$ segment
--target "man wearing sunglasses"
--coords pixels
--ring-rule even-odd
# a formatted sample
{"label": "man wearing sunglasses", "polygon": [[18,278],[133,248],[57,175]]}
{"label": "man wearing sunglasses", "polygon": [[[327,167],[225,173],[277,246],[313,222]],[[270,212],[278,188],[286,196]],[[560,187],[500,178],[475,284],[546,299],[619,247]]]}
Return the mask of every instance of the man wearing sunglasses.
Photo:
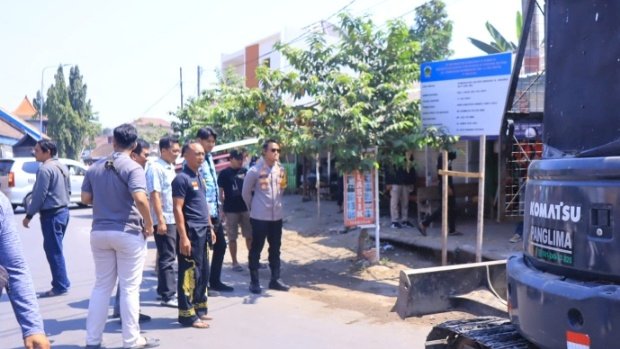
{"label": "man wearing sunglasses", "polygon": [[282,233],[282,196],[286,183],[286,173],[279,161],[280,147],[277,141],[269,139],[262,146],[263,150],[262,157],[246,174],[243,185],[242,196],[250,213],[250,219],[253,237],[249,254],[249,265],[251,280],[249,291],[258,295],[262,291],[259,280],[260,254],[267,239],[269,243],[269,266],[271,270],[271,280],[269,284],[270,289],[282,291],[288,291],[290,287],[280,280],[280,252]]}

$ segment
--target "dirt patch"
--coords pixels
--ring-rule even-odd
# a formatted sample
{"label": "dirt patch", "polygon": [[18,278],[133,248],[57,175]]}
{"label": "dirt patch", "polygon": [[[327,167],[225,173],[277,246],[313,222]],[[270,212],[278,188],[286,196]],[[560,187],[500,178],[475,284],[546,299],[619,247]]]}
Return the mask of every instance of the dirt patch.
{"label": "dirt patch", "polygon": [[[321,215],[318,215],[316,202],[303,202],[299,196],[287,196],[285,203],[286,210],[282,248],[282,260],[286,269],[286,281],[295,286],[293,292],[309,298],[323,302],[329,307],[358,311],[374,321],[381,323],[403,320],[391,310],[396,301],[401,270],[434,266],[437,262],[407,247],[382,244],[380,262],[373,264],[357,258],[359,230],[345,231],[342,222],[342,214],[337,212],[337,205],[333,202],[321,202]],[[467,317],[466,313],[450,312],[420,317],[409,318],[404,321],[429,326],[451,319]],[[374,247],[374,240],[363,241],[365,248]],[[403,234],[417,234],[412,228],[401,229]]]}

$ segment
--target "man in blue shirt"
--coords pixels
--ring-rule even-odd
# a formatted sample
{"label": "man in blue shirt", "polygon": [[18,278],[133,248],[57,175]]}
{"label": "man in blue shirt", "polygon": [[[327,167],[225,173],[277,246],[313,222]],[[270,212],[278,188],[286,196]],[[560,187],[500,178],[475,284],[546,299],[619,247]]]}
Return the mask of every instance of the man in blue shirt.
{"label": "man in blue shirt", "polygon": [[46,349],[50,348],[50,344],[45,334],[43,323],[40,313],[32,280],[29,270],[24,257],[24,254],[17,230],[14,218],[13,210],[8,199],[4,194],[0,192],[0,263],[7,271],[9,276],[8,295],[17,320],[21,328],[24,340],[24,346],[27,348],[35,348]]}
{"label": "man in blue shirt", "polygon": [[224,234],[224,231],[220,216],[221,214],[219,198],[219,191],[217,181],[217,176],[211,152],[216,144],[217,134],[211,127],[206,127],[198,130],[197,134],[197,138],[204,149],[206,155],[205,160],[200,169],[200,173],[206,184],[206,200],[209,205],[209,211],[217,239],[213,247],[213,254],[211,262],[211,266],[209,284],[209,290],[225,292],[232,292],[234,288],[221,282],[221,272],[227,246]]}
{"label": "man in blue shirt", "polygon": [[147,191],[150,195],[151,211],[155,227],[155,238],[158,254],[157,264],[158,268],[158,281],[157,292],[162,298],[161,305],[176,308],[178,304],[176,294],[176,278],[174,266],[176,258],[177,229],[174,221],[172,191],[172,182],[176,176],[175,169],[175,162],[180,152],[180,146],[177,137],[162,137],[159,142],[160,158],[153,162],[146,171],[147,181]]}
{"label": "man in blue shirt", "polygon": [[57,158],[57,146],[50,140],[44,139],[38,141],[35,146],[33,152],[35,159],[42,163],[37,172],[32,194],[32,202],[27,208],[27,213],[22,223],[28,229],[30,221],[35,214],[39,213],[41,226],[43,234],[44,249],[50,268],[52,276],[51,289],[40,294],[39,297],[51,297],[66,294],[71,286],[67,273],[63,251],[63,241],[69,220],[69,211],[67,207],[69,203],[70,193],[70,187],[69,172],[66,166],[60,163]]}

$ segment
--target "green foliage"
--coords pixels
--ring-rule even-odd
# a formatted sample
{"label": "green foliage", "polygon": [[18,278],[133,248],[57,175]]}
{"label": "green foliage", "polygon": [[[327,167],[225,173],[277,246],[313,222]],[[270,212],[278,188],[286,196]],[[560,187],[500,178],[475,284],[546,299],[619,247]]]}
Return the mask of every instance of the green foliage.
{"label": "green foliage", "polygon": [[92,111],[91,101],[86,99],[87,87],[83,82],[77,66],[71,68],[68,88],[65,82],[63,69],[60,65],[54,78],[55,82],[48,90],[43,112],[48,116],[47,135],[57,143],[59,156],[74,159],[78,159],[84,147],[85,141],[91,140],[99,133],[100,127],[96,120],[96,116]]}
{"label": "green foliage", "polygon": [[[379,163],[386,166],[405,156],[406,151],[423,146],[427,141],[421,123],[418,103],[408,96],[413,89],[413,83],[419,79],[420,44],[412,40],[407,27],[402,21],[390,21],[385,30],[378,29],[370,19],[341,15],[340,42],[329,44],[327,38],[321,33],[313,35],[308,42],[309,48],[305,50],[284,45],[280,47],[283,54],[299,74],[300,88],[316,102],[306,109],[309,113],[314,148],[318,151],[330,150],[337,161],[337,167],[344,170],[376,168]],[[374,149],[378,149],[378,153],[374,154]]]}
{"label": "green foliage", "polygon": [[41,91],[37,90],[36,95],[32,102],[34,107],[37,111],[37,113],[34,117],[35,119],[39,119],[40,118],[41,102]]}
{"label": "green foliage", "polygon": [[445,59],[454,53],[448,48],[451,40],[453,26],[452,21],[448,19],[445,2],[439,0],[431,0],[416,8],[416,16],[414,22],[414,26],[410,29],[409,33],[412,39],[419,42],[421,46],[419,62],[427,62]]}
{"label": "green foliage", "polygon": [[[516,44],[506,39],[491,23],[486,21],[485,26],[492,39],[492,41],[488,43],[482,41],[471,37],[468,38],[471,43],[479,49],[488,54],[492,54],[506,52],[515,52],[518,48]],[[517,38],[520,39],[523,27],[523,21],[521,12],[519,10],[516,15],[516,22]]]}
{"label": "green foliage", "polygon": [[[273,138],[280,140],[285,151],[296,154],[310,154],[331,151],[337,162],[337,167],[343,170],[368,169],[402,162],[407,151],[429,144],[444,146],[455,140],[438,130],[422,130],[419,103],[410,96],[419,77],[419,64],[427,58],[439,59],[451,53],[447,48],[451,31],[451,23],[446,19],[443,2],[433,0],[431,6],[417,15],[430,17],[421,19],[413,32],[401,21],[390,21],[384,29],[379,28],[369,19],[341,15],[338,41],[322,32],[311,34],[305,48],[279,44],[275,46],[290,64],[294,72],[285,72],[259,67],[256,73],[260,83],[258,88],[250,89],[243,86],[243,81],[229,70],[220,75],[218,83],[175,114],[180,121],[173,124],[176,131],[184,133],[186,137],[192,137],[198,128],[207,125],[214,127],[219,133],[218,142],[223,143],[250,137]],[[425,36],[422,43],[413,39],[417,35]],[[420,47],[431,50],[423,54]],[[434,22],[440,29],[433,29]]]}

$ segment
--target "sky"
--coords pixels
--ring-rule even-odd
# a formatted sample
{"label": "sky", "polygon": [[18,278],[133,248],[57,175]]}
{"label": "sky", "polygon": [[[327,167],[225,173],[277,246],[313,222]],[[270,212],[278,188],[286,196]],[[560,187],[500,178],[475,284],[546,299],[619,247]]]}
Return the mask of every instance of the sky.
{"label": "sky", "polygon": [[[301,28],[331,16],[345,7],[352,15],[368,15],[378,24],[400,16],[408,25],[413,23],[415,9],[424,0],[316,0],[304,2],[293,0],[183,0],[169,1],[137,0],[25,0],[21,1],[3,1],[0,6],[0,47],[3,51],[0,67],[0,107],[12,112],[26,95],[32,100],[43,83],[45,92],[52,83],[56,69],[61,64],[77,65],[88,88],[88,95],[103,127],[112,127],[144,116],[174,120],[169,114],[181,105],[180,68],[183,72],[183,92],[185,100],[197,94],[197,66],[204,68],[200,83],[203,90],[216,82],[215,69],[219,67],[221,54],[236,52],[261,39],[288,28]],[[483,54],[467,41],[467,37],[491,41],[484,23],[488,20],[512,41],[516,43],[515,24],[516,11],[520,10],[521,0],[446,0],[448,14],[454,25],[451,47],[455,58],[479,56]],[[69,66],[64,70],[67,78]]]}

